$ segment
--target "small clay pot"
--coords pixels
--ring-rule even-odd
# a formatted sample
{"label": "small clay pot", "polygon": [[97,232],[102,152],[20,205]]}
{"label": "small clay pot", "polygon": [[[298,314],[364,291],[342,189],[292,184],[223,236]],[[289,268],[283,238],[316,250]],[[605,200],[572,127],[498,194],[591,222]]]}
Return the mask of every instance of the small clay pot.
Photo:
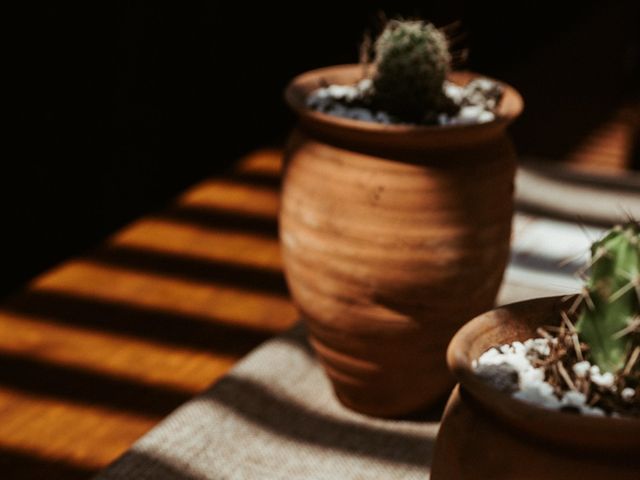
{"label": "small clay pot", "polygon": [[[522,98],[506,84],[497,120],[485,124],[458,126],[387,125],[340,118],[308,109],[305,103],[308,93],[327,83],[351,84],[361,77],[361,67],[354,65],[315,70],[295,78],[286,90],[286,101],[299,117],[298,127],[291,136],[286,153],[280,216],[280,234],[285,272],[291,293],[310,332],[310,339],[342,403],[359,412],[381,416],[397,416],[422,408],[445,395],[454,383],[445,366],[445,349],[453,333],[467,320],[493,306],[508,257],[512,215],[515,154],[504,128],[522,111]],[[477,75],[457,72],[451,79],[462,85]]]}
{"label": "small clay pot", "polygon": [[545,409],[515,399],[479,379],[472,370],[472,361],[493,346],[538,337],[535,330],[540,326],[558,324],[562,302],[560,296],[526,301],[506,306],[481,315],[463,327],[452,340],[447,353],[449,367],[460,382],[449,399],[436,442],[431,474],[431,480],[511,479],[526,480],[566,480],[639,479],[640,474],[640,420],[627,418],[594,417]]}

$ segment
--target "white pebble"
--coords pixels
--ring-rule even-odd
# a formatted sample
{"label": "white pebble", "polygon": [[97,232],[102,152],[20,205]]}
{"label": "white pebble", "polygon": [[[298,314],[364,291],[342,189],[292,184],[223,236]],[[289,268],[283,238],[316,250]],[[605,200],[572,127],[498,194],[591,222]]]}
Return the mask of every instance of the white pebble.
{"label": "white pebble", "polygon": [[591,364],[587,361],[582,361],[573,365],[573,371],[578,378],[586,378],[587,374],[591,368]]}
{"label": "white pebble", "polygon": [[355,86],[335,85],[331,85],[327,87],[327,91],[330,96],[336,99],[344,99],[348,101],[354,100],[357,96],[359,92]]}
{"label": "white pebble", "polygon": [[495,83],[487,78],[480,77],[472,81],[468,86],[475,87],[481,90],[485,91],[490,90],[495,87]]}
{"label": "white pebble", "polygon": [[367,93],[372,88],[373,84],[372,80],[368,78],[364,78],[366,79],[363,79],[356,85],[356,89],[361,93]]}
{"label": "white pebble", "polygon": [[464,91],[463,87],[448,81],[444,82],[444,90],[446,95],[457,104],[460,104],[463,98]]}
{"label": "white pebble", "polygon": [[478,115],[477,119],[478,123],[485,123],[493,121],[495,119],[495,115],[493,112],[487,111],[483,111]]}
{"label": "white pebble", "polygon": [[605,412],[601,409],[597,407],[592,407],[587,404],[587,399],[585,395],[579,392],[575,391],[567,391],[563,396],[561,402],[564,407],[568,407],[577,408],[582,414],[596,416],[604,416]]}
{"label": "white pebble", "polygon": [[385,112],[380,111],[376,113],[375,117],[376,121],[377,121],[384,124],[389,124],[393,123],[393,121],[391,117]]}
{"label": "white pebble", "polygon": [[525,347],[528,352],[535,352],[543,356],[547,356],[550,354],[550,350],[549,341],[543,338],[537,338],[533,339],[529,339],[524,342]]}
{"label": "white pebble", "polygon": [[592,382],[601,387],[610,389],[614,386],[615,376],[610,372],[600,373],[600,369],[597,365],[593,365],[590,369],[590,378]]}
{"label": "white pebble", "polygon": [[560,400],[554,395],[553,388],[551,385],[545,382],[538,382],[529,384],[523,387],[521,384],[521,390],[513,394],[515,398],[547,408],[556,410],[562,407]]}
{"label": "white pebble", "polygon": [[581,409],[582,407],[586,405],[586,397],[583,393],[575,391],[567,391],[563,396],[561,402],[563,406],[576,407]]}
{"label": "white pebble", "polygon": [[474,105],[466,106],[460,108],[457,118],[459,124],[477,123],[479,116],[485,111],[482,106]]}
{"label": "white pebble", "polygon": [[356,119],[366,121],[374,121],[375,118],[372,112],[368,109],[360,107],[353,107],[348,109],[343,113],[349,118]]}
{"label": "white pebble", "polygon": [[519,379],[520,377],[520,384],[525,387],[529,384],[535,384],[539,383],[544,382],[544,370],[540,368],[529,368],[525,369],[521,369]]}
{"label": "white pebble", "polygon": [[499,100],[502,95],[502,89],[497,83],[485,78],[479,78],[470,82],[464,87],[464,91],[462,97],[463,104],[474,105],[480,105],[486,110],[490,111],[496,108]]}
{"label": "white pebble", "polygon": [[621,395],[621,396],[623,400],[628,402],[632,401],[635,396],[635,390],[627,387],[622,390]]}
{"label": "white pebble", "polygon": [[450,124],[450,117],[446,114],[443,113],[438,115],[437,120],[439,125],[446,125]]}
{"label": "white pebble", "polygon": [[585,415],[598,416],[605,416],[605,411],[597,407],[593,407],[586,405],[582,408],[581,409],[581,413]]}

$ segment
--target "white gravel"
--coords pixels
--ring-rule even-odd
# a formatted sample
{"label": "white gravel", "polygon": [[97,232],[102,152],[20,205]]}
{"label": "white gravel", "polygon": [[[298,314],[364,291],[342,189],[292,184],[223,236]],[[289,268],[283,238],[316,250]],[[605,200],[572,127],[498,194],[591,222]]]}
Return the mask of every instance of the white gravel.
{"label": "white gravel", "polygon": [[586,378],[587,376],[590,372],[591,366],[590,362],[586,361],[576,363],[573,367],[573,370],[575,374],[578,378]]}
{"label": "white gravel", "polygon": [[596,364],[590,367],[589,374],[591,381],[596,384],[602,387],[608,388],[612,388],[614,384],[615,380],[613,374],[609,372],[601,373],[599,368]]}
{"label": "white gravel", "polygon": [[635,391],[631,388],[624,388],[621,393],[621,397],[626,401],[629,402],[633,401],[633,400],[635,396]]}
{"label": "white gravel", "polygon": [[364,108],[360,106],[354,106],[349,104],[366,95],[373,85],[370,79],[363,79],[355,85],[330,85],[326,87],[318,89],[311,93],[307,99],[307,106],[313,109],[332,115],[340,117],[372,122],[377,122],[385,124],[389,124],[394,123],[393,119],[387,113],[379,111],[375,112],[368,108]]}
{"label": "white gravel", "polygon": [[444,86],[445,94],[458,105],[460,109],[457,115],[452,116],[444,114],[438,115],[438,121],[440,125],[458,125],[484,123],[495,120],[495,113],[500,97],[500,87],[494,82],[488,79],[483,78],[479,78],[472,81],[465,86],[462,86],[446,81]]}
{"label": "white gravel", "polygon": [[[511,393],[514,398],[543,407],[554,410],[571,407],[586,415],[601,416],[606,415],[602,409],[588,405],[585,395],[577,391],[567,391],[561,397],[557,396],[552,385],[544,380],[544,369],[533,367],[531,359],[547,356],[550,352],[550,342],[555,341],[542,338],[536,338],[521,342],[517,342],[490,349],[473,362],[473,368],[477,374],[502,390]],[[573,368],[576,376],[584,378],[588,376],[595,383],[606,388],[613,388],[614,382],[613,375],[608,372],[601,374],[599,368],[585,361],[575,364]],[[505,386],[505,378],[513,378],[513,383]]]}
{"label": "white gravel", "polygon": [[[444,86],[445,94],[459,106],[459,110],[456,115],[441,114],[437,116],[438,125],[460,125],[484,123],[495,120],[495,111],[501,94],[499,85],[491,80],[483,78],[474,80],[465,86],[461,86],[447,81]],[[369,79],[364,79],[355,85],[331,85],[316,90],[309,95],[306,102],[308,107],[329,114],[341,117],[359,120],[379,122],[385,124],[402,123],[384,111],[376,111],[357,105],[357,100],[364,98],[371,90],[373,82]]]}

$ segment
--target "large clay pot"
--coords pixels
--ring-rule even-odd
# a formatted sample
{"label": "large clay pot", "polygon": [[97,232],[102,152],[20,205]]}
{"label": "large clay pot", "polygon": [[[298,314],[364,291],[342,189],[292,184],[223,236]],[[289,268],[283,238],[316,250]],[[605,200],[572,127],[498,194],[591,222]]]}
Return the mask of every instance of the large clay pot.
{"label": "large clay pot", "polygon": [[[280,217],[280,234],[286,277],[293,297],[308,328],[311,340],[340,400],[349,408],[372,415],[396,416],[424,407],[442,396],[454,384],[445,365],[445,349],[452,335],[466,321],[493,306],[508,256],[513,205],[514,151],[505,133],[506,126],[522,111],[521,97],[507,85],[498,120],[480,125],[448,127],[380,124],[340,118],[307,109],[305,99],[311,91],[327,83],[354,83],[362,72],[356,65],[318,69],[295,78],[286,90],[286,100],[299,117],[299,125],[291,137],[286,154]],[[474,75],[460,73],[451,77],[462,84]]]}
{"label": "large clay pot", "polygon": [[432,480],[471,480],[481,479],[504,480],[600,480],[605,479],[628,480],[640,478],[640,419],[593,417],[548,410],[517,400],[480,380],[473,373],[471,363],[490,347],[535,337],[537,327],[558,323],[561,304],[560,296],[517,303],[481,315],[463,327],[453,338],[448,351],[448,363],[459,382],[448,402],[436,442],[431,475]]}

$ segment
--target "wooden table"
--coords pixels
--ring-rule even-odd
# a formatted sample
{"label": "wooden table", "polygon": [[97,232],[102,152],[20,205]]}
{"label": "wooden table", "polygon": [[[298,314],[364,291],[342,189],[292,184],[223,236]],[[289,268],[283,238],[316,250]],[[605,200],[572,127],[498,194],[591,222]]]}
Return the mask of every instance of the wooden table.
{"label": "wooden table", "polygon": [[286,294],[277,241],[277,222],[280,151],[259,151],[242,160],[233,174],[201,183],[181,196],[176,203],[161,213],[141,219],[112,237],[99,249],[72,260],[39,277],[0,307],[0,471],[3,479],[63,479],[87,478],[117,457],[140,436],[171,411],[219,378],[241,357],[265,339],[291,326],[297,316]]}
{"label": "wooden table", "polygon": [[[168,413],[223,375],[240,357],[267,338],[293,325],[297,316],[286,294],[277,241],[277,215],[281,152],[263,149],[244,158],[232,174],[203,182],[181,196],[174,205],[159,214],[143,218],[109,239],[100,249],[66,263],[33,281],[26,289],[0,306],[0,471],[3,479],[84,479],[111,462]],[[629,164],[638,112],[635,104],[632,113],[612,118],[563,160],[577,167],[617,174]]]}

